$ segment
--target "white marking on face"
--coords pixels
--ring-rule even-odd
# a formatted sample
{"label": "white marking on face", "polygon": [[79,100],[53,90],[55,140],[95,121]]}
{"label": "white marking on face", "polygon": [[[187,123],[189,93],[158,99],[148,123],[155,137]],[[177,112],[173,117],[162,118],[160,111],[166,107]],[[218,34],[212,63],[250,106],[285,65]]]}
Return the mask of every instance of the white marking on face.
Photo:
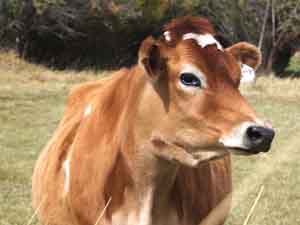
{"label": "white marking on face", "polygon": [[[201,88],[206,88],[207,86],[207,81],[205,76],[203,72],[201,71],[195,66],[191,64],[184,64],[181,71],[180,70],[180,75],[184,73],[190,73],[196,76],[201,82]],[[199,90],[199,87],[188,86],[184,85],[179,79],[179,84],[182,89],[186,91],[194,94],[195,92]]]}
{"label": "white marking on face", "polygon": [[69,189],[70,179],[70,159],[66,159],[68,160],[65,160],[63,164],[64,178],[64,193],[68,193]]}
{"label": "white marking on face", "polygon": [[241,64],[241,81],[239,82],[244,83],[251,83],[255,81],[256,73],[255,75],[255,70],[251,67],[245,64]]}
{"label": "white marking on face", "polygon": [[85,108],[84,115],[84,116],[88,116],[91,112],[92,111],[92,107],[93,106],[89,105]]}
{"label": "white marking on face", "polygon": [[223,51],[223,48],[221,44],[210,34],[200,34],[192,33],[188,33],[183,35],[183,40],[191,39],[195,40],[198,44],[199,45],[203,48],[210,45],[216,45],[218,50]]}
{"label": "white marking on face", "polygon": [[171,38],[170,31],[165,31],[163,34],[165,38],[165,40],[169,42],[170,40],[171,42]]}
{"label": "white marking on face", "polygon": [[223,137],[218,141],[221,143],[226,147],[231,148],[238,148],[247,149],[248,147],[247,143],[248,141],[246,137],[246,130],[251,126],[253,126],[258,125],[252,122],[244,122],[239,126],[233,129],[231,133],[230,133],[224,137]]}

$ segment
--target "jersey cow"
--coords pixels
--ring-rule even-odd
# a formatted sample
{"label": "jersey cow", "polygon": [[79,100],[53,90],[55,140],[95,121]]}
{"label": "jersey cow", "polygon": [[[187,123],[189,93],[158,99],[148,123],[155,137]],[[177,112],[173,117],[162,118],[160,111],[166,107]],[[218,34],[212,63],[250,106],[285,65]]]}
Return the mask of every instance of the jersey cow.
{"label": "jersey cow", "polygon": [[80,85],[71,91],[63,118],[49,143],[42,152],[36,164],[33,176],[33,205],[41,222],[46,225],[174,225],[223,224],[230,207],[231,177],[230,152],[248,155],[269,151],[274,134],[273,129],[258,118],[255,113],[238,90],[241,74],[241,63],[255,68],[259,65],[261,57],[258,49],[245,41],[224,49],[214,37],[214,30],[206,18],[184,17],[172,21],[164,27],[164,33],[157,39],[149,37],[142,42],[138,56],[138,64],[129,69],[120,70],[109,77],[98,81]]}

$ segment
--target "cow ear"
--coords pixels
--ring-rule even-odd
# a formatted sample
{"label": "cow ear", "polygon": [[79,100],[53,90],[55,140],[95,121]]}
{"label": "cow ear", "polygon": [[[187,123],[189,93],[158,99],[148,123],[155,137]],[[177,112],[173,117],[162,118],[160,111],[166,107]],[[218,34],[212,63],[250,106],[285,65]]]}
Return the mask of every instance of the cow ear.
{"label": "cow ear", "polygon": [[161,51],[161,47],[157,41],[152,37],[149,37],[143,41],[139,50],[139,65],[144,69],[147,74],[151,79],[152,80],[157,80],[160,75],[164,72],[165,68],[165,61],[162,56]]}
{"label": "cow ear", "polygon": [[245,42],[240,42],[238,43],[233,45],[227,48],[226,47],[226,51],[232,54],[241,64],[245,64],[256,70],[261,63],[261,51],[255,46],[249,43]]}

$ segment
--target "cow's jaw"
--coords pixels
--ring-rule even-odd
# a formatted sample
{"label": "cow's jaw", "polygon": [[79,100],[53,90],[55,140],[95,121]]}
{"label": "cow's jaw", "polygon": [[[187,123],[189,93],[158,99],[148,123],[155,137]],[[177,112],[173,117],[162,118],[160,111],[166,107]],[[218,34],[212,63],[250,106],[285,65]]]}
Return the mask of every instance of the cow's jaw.
{"label": "cow's jaw", "polygon": [[163,136],[153,135],[149,144],[148,143],[149,148],[154,155],[162,159],[178,165],[182,165],[190,167],[198,167],[201,163],[206,162],[210,160],[220,158],[229,153],[226,149],[215,146],[213,148],[193,147],[184,145],[171,140],[173,139],[164,138]]}

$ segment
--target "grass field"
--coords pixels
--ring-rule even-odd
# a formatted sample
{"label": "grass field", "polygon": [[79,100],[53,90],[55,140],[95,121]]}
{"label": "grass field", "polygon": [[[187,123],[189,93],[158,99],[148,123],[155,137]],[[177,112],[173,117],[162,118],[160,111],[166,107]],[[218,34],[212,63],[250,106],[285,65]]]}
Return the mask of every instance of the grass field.
{"label": "grass field", "polygon": [[[33,213],[30,200],[31,176],[34,164],[40,151],[52,134],[63,112],[65,98],[68,91],[74,84],[95,79],[108,74],[106,73],[96,74],[92,72],[75,73],[71,71],[65,72],[52,71],[39,66],[32,65],[16,58],[13,53],[0,53],[0,200],[0,225],[20,225],[37,224],[36,220],[29,221]],[[268,78],[259,78],[255,86],[242,87],[242,91],[260,114],[271,120],[277,132],[275,142],[270,154],[251,157],[234,157],[234,166],[233,172],[234,186],[233,209],[226,225],[242,225],[262,185],[264,189],[251,218],[248,224],[257,225],[300,225],[300,80],[279,80],[268,76]]]}

